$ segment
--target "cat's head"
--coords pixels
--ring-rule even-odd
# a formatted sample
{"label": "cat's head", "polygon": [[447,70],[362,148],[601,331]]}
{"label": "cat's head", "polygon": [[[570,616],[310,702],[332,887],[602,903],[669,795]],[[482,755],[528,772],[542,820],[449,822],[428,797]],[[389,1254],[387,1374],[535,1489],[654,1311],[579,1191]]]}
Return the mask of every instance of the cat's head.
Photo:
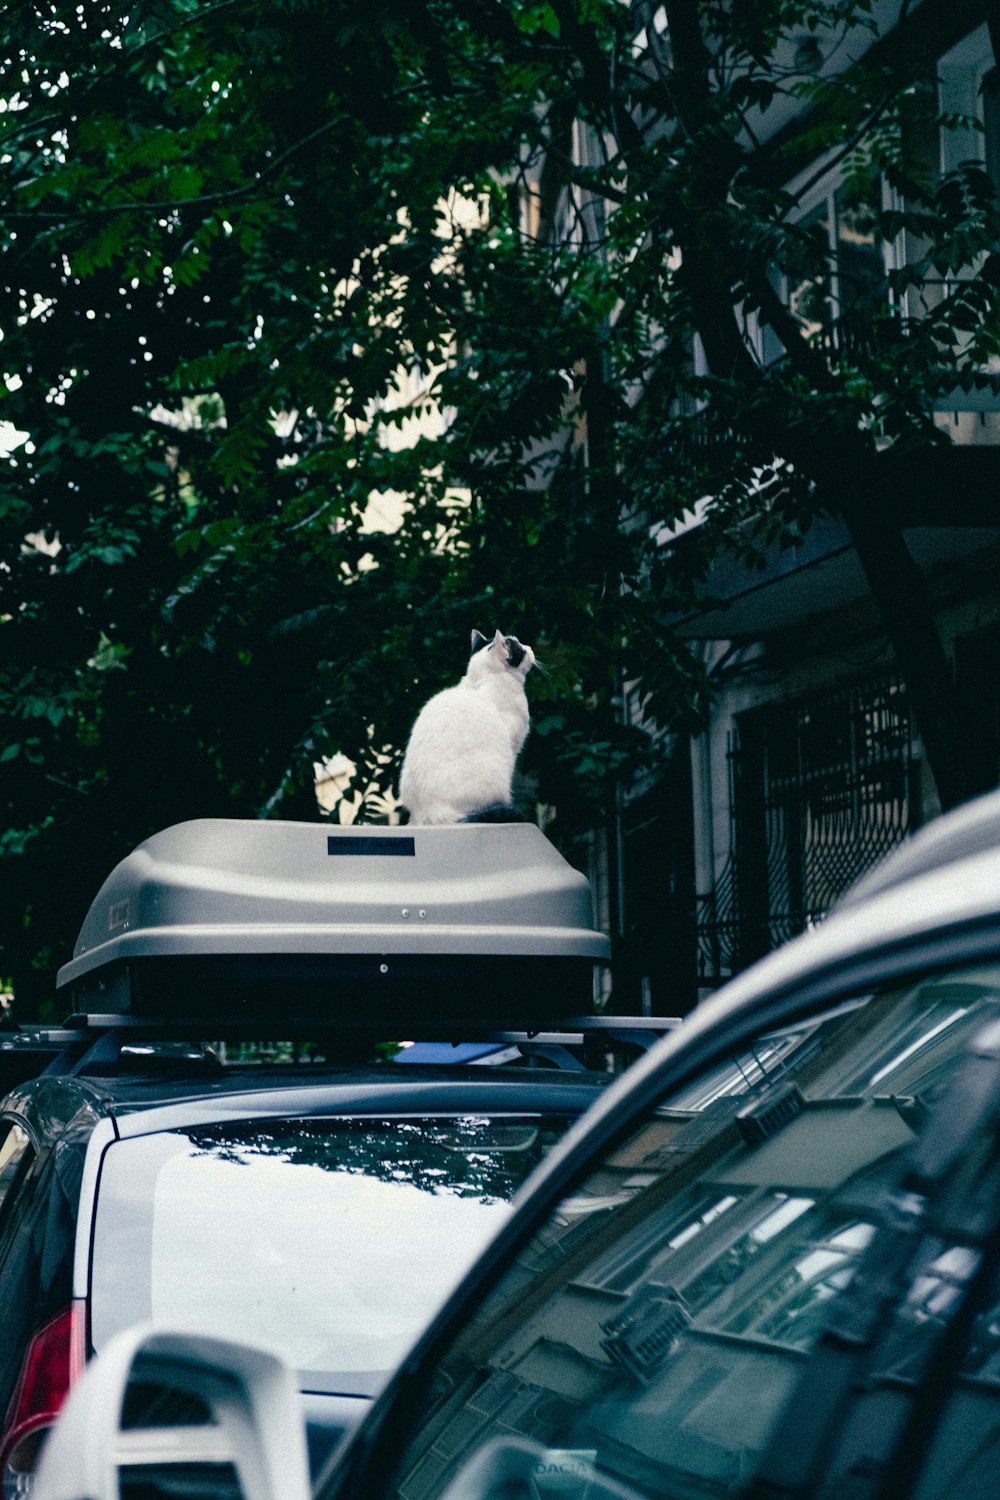
{"label": "cat's head", "polygon": [[471,658],[467,675],[477,680],[489,673],[512,671],[523,680],[536,662],[532,647],[523,644],[513,635],[503,635],[498,629],[491,640],[477,630],[471,632]]}

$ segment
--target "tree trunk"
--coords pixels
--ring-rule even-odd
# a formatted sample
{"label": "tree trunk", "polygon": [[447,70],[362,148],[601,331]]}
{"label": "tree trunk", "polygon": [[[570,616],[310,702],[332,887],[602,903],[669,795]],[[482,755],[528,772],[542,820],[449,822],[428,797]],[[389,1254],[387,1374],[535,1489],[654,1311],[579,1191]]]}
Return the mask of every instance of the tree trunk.
{"label": "tree trunk", "polygon": [[987,790],[995,784],[995,765],[984,729],[972,704],[965,703],[956,685],[954,675],[937,628],[924,578],[910,553],[898,521],[893,518],[888,497],[873,490],[839,503],[908,691],[916,723],[943,809],[947,810]]}
{"label": "tree trunk", "polygon": [[[826,507],[845,521],[908,691],[915,719],[943,809],[949,809],[991,788],[996,782],[996,755],[974,704],[963,702],[937,627],[927,585],[906,544],[901,527],[907,512],[906,497],[921,485],[912,454],[900,461],[893,452],[877,455],[863,432],[838,430],[836,424],[827,432],[795,437],[779,428],[774,435],[775,449],[813,479]],[[804,341],[788,310],[780,302],[763,277],[758,278],[764,313],[792,360],[816,390],[833,395],[837,389],[836,379],[818,352]],[[924,466],[935,479],[942,450],[929,444]],[[945,481],[953,484],[957,457],[956,461]],[[920,494],[920,505],[926,508],[927,494]]]}
{"label": "tree trunk", "polygon": [[[915,719],[943,809],[951,808],[996,784],[996,765],[992,747],[973,705],[963,704],[937,626],[925,581],[906,545],[901,526],[901,508],[887,481],[894,457],[875,453],[865,433],[844,428],[837,409],[841,385],[820,351],[811,345],[769,281],[766,262],[749,266],[733,259],[723,221],[710,207],[725,201],[725,186],[737,168],[721,135],[710,132],[713,59],[704,39],[702,14],[690,0],[665,0],[675,64],[669,81],[678,119],[691,140],[701,139],[697,192],[678,220],[683,251],[678,281],[685,285],[711,371],[716,378],[743,381],[748,393],[761,386],[763,375],[751,356],[735,318],[732,290],[749,274],[763,316],[784,344],[789,359],[815,391],[830,396],[832,421],[828,431],[795,431],[778,421],[773,436],[773,449],[814,480],[823,507],[844,518],[908,690]],[[996,25],[995,4],[989,8],[991,24]]]}

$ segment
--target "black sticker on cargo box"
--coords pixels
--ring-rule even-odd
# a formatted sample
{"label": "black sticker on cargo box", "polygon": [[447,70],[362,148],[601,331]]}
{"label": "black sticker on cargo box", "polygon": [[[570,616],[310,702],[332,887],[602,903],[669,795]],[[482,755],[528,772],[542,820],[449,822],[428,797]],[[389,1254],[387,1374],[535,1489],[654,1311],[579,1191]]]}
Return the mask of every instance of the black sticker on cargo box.
{"label": "black sticker on cargo box", "polygon": [[108,915],[108,927],[109,931],[128,925],[129,917],[129,902],[127,898],[113,903],[109,906]]}
{"label": "black sticker on cargo box", "polygon": [[410,836],[397,836],[379,837],[348,835],[328,836],[328,855],[337,856],[399,856],[406,857],[415,855],[415,839]]}

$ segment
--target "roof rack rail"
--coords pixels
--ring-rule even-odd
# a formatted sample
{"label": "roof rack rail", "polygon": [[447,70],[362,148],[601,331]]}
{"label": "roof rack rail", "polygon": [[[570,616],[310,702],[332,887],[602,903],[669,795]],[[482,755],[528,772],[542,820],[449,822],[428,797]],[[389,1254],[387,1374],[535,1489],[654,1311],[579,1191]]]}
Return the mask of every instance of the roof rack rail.
{"label": "roof rack rail", "polygon": [[[114,1076],[120,1072],[123,1053],[145,1043],[161,1047],[199,1040],[183,1024],[152,1017],[135,1017],[112,1014],[73,1014],[60,1027],[30,1028],[35,1046],[21,1049],[26,1065],[9,1086],[38,1074]],[[678,1024],[680,1019],[640,1016],[588,1015],[565,1018],[557,1027],[534,1030],[479,1030],[475,1043],[516,1050],[528,1063],[542,1063],[564,1070],[603,1070],[611,1053],[631,1057],[642,1053]],[[341,1047],[350,1051],[385,1038],[369,1024],[348,1028],[341,1026],[316,1033],[298,1029],[298,1037],[329,1044],[331,1062],[337,1061]],[[458,1048],[468,1043],[468,1037],[456,1034],[453,1027],[421,1027],[419,1040],[441,1043],[443,1048]],[[267,1030],[269,1039],[295,1040],[278,1025]],[[164,1061],[180,1067],[182,1060],[164,1053]],[[187,1063],[204,1062],[209,1054],[197,1059],[189,1052]]]}
{"label": "roof rack rail", "polygon": [[562,1068],[599,1068],[608,1053],[641,1054],[680,1023],[680,1017],[621,1016],[604,1014],[568,1017],[561,1021],[558,1029],[534,1032],[497,1032],[484,1039],[516,1047],[527,1060],[540,1059]]}

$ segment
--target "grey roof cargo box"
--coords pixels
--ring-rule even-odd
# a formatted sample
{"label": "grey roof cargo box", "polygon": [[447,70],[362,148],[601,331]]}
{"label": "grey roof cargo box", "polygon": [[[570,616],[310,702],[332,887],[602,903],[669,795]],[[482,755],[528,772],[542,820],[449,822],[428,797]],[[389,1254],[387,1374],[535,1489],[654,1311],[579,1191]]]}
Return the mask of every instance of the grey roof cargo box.
{"label": "grey roof cargo box", "polygon": [[589,1009],[593,966],[609,958],[608,939],[592,928],[589,886],[537,829],[529,824],[340,828],[324,824],[206,819],[175,825],[143,842],[115,868],[98,893],[83,924],[71,961],[58,972],[57,985],[78,1012],[156,1017],[180,1022],[358,1026],[389,1035],[402,1024],[410,1035],[426,1022],[474,1033],[484,1025],[528,1026]]}

